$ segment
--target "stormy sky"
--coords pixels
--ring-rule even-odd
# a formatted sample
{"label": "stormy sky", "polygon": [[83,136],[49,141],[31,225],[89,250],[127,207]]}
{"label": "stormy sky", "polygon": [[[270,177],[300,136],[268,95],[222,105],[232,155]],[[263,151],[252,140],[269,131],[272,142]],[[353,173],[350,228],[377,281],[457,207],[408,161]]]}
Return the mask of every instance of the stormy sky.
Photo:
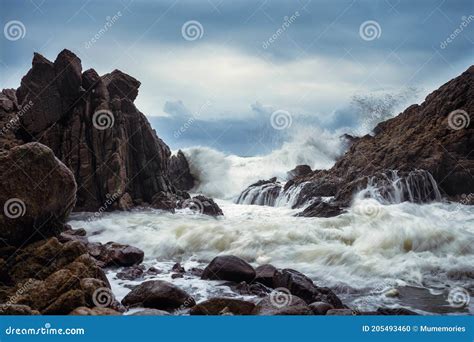
{"label": "stormy sky", "polygon": [[[102,74],[118,68],[143,82],[136,103],[140,110],[147,115],[160,136],[174,149],[188,146],[205,145],[230,153],[253,155],[267,152],[278,146],[298,127],[316,125],[332,132],[360,126],[361,110],[354,99],[364,98],[373,103],[383,102],[387,110],[396,114],[408,104],[421,101],[428,93],[474,64],[474,2],[470,0],[447,1],[351,0],[234,1],[218,0],[172,0],[168,1],[134,0],[1,0],[0,20],[3,34],[0,38],[0,88],[17,88],[21,78],[29,69],[33,52],[39,52],[51,60],[64,48],[70,49],[81,58],[84,70],[92,67]],[[285,127],[275,127],[275,113],[283,115]]]}

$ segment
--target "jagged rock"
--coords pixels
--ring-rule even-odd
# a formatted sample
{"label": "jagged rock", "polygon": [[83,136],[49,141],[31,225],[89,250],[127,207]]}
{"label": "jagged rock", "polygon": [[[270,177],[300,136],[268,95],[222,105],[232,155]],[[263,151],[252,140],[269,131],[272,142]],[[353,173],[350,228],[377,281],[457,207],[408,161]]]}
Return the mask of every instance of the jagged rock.
{"label": "jagged rock", "polygon": [[298,165],[293,169],[287,172],[287,180],[292,180],[295,178],[299,177],[304,176],[311,173],[312,171],[311,167],[308,165]]}
{"label": "jagged rock", "polygon": [[274,288],[285,288],[289,290],[291,294],[304,300],[308,304],[318,301],[321,301],[330,304],[336,308],[344,308],[344,307],[341,301],[330,289],[316,286],[312,280],[300,272],[290,269],[285,269],[276,271],[273,280]]}
{"label": "jagged rock", "polygon": [[261,180],[251,185],[240,194],[236,202],[240,204],[265,205],[273,206],[280,193],[282,186],[279,181],[278,183],[276,176],[268,180]]}
{"label": "jagged rock", "polygon": [[230,313],[236,315],[250,315],[253,311],[255,307],[255,304],[250,302],[238,299],[217,297],[202,302],[198,304],[191,308],[190,313],[192,315],[221,315],[224,313]]}
{"label": "jagged rock", "polygon": [[219,256],[214,258],[211,262],[204,270],[201,278],[211,280],[226,280],[230,281],[239,282],[243,281],[250,282],[255,279],[255,271],[252,266],[243,260],[235,256],[228,255],[226,256]]}
{"label": "jagged rock", "polygon": [[45,146],[38,143],[31,143],[13,148],[6,152],[0,152],[0,203],[2,215],[0,215],[0,239],[8,244],[19,245],[55,235],[64,229],[64,222],[74,206],[76,186],[72,172],[56,158],[51,150]]}
{"label": "jagged rock", "polygon": [[195,179],[190,170],[189,164],[183,152],[179,150],[176,155],[174,155],[170,158],[169,173],[172,184],[179,190],[185,191],[189,191],[193,188],[195,183]]}
{"label": "jagged rock", "polygon": [[296,296],[292,295],[287,297],[284,302],[280,303],[270,296],[265,297],[258,302],[255,308],[252,313],[254,315],[262,315],[266,316],[281,315],[312,315],[312,311],[304,300]]}
{"label": "jagged rock", "polygon": [[320,201],[316,201],[310,205],[301,212],[295,216],[314,217],[325,217],[325,218],[337,216],[341,214],[344,210],[334,203],[328,203]]}
{"label": "jagged rock", "polygon": [[255,282],[258,282],[262,284],[271,288],[274,288],[273,282],[273,278],[277,269],[272,265],[268,264],[264,264],[264,265],[259,266],[255,269],[256,273]]}
{"label": "jagged rock", "polygon": [[103,267],[112,266],[131,266],[139,264],[143,261],[144,257],[144,252],[136,247],[128,245],[121,244],[114,242],[109,242],[104,245],[97,243],[88,245],[89,249],[89,253],[96,259],[101,262]]}
{"label": "jagged rock", "polygon": [[37,311],[30,308],[29,306],[16,304],[0,304],[0,315],[37,315],[41,314]]}
{"label": "jagged rock", "polygon": [[234,283],[230,283],[229,285],[231,289],[235,292],[245,296],[253,296],[264,297],[268,295],[268,294],[272,292],[272,289],[262,284],[257,282],[254,280],[253,282],[249,284],[249,283],[243,281],[236,285]]}
{"label": "jagged rock", "polygon": [[[20,117],[22,127],[16,134],[25,142],[36,140],[50,147],[58,158],[64,162],[74,173],[78,187],[76,211],[90,211],[118,209],[128,209],[136,203],[151,203],[153,196],[160,191],[173,193],[175,190],[170,181],[168,173],[170,151],[167,145],[159,139],[143,114],[139,112],[133,103],[138,93],[140,82],[118,70],[100,77],[92,68],[82,73],[81,60],[69,50],[63,50],[53,63],[38,54],[34,55],[32,67],[22,80],[20,88],[16,92],[19,107],[24,106],[32,101],[34,105]],[[3,105],[7,108],[13,107],[9,102]],[[41,94],[41,98],[37,98],[37,94]]]}
{"label": "jagged rock", "polygon": [[165,281],[156,280],[154,281],[147,281],[137,286],[129,293],[125,297],[122,301],[123,305],[135,307],[135,306],[139,306],[169,311],[174,309],[191,307],[195,305],[194,299],[187,293],[185,291],[170,283]]}
{"label": "jagged rock", "polygon": [[220,207],[210,198],[201,195],[197,195],[191,199],[185,200],[181,200],[178,205],[179,207],[183,209],[187,208],[197,213],[212,216],[222,216],[223,213]]}

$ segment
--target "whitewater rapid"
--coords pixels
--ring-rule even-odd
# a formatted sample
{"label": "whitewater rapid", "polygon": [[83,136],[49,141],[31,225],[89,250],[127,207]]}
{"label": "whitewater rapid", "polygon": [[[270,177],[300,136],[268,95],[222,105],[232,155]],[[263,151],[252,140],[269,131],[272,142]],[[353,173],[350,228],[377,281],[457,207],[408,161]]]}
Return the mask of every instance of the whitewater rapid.
{"label": "whitewater rapid", "polygon": [[[217,218],[194,214],[187,210],[181,210],[174,214],[153,210],[108,213],[96,221],[88,222],[76,214],[70,224],[76,228],[82,227],[87,230],[90,240],[99,242],[116,241],[137,246],[145,251],[147,264],[169,269],[175,261],[190,267],[203,267],[218,254],[230,254],[239,256],[256,266],[269,263],[281,268],[293,268],[311,277],[317,285],[331,287],[357,307],[372,310],[388,298],[379,295],[387,289],[413,287],[443,293],[454,287],[474,290],[474,211],[472,207],[458,204],[435,203],[421,205],[407,202],[389,205],[381,205],[373,199],[357,199],[348,212],[334,218],[305,218],[292,216],[298,211],[283,207],[238,205],[226,200],[217,200],[226,216]],[[213,289],[205,289],[209,284],[196,279],[194,291],[200,289],[202,298],[210,296]],[[370,297],[360,303],[360,294]],[[117,290],[126,293],[123,283]],[[179,280],[185,286],[192,286],[183,280]]]}

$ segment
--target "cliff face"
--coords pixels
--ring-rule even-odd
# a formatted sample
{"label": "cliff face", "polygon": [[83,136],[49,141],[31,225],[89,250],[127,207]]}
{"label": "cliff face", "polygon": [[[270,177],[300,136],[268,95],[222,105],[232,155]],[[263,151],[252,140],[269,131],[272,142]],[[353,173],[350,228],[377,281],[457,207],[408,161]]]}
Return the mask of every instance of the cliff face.
{"label": "cliff face", "polygon": [[10,90],[2,92],[0,115],[4,124],[14,118],[18,119],[20,128],[7,130],[0,140],[0,144],[7,145],[37,141],[51,148],[56,156],[73,171],[77,184],[77,199],[76,210],[96,210],[112,197],[114,200],[113,209],[126,209],[144,202],[151,203],[154,195],[160,192],[169,193],[176,192],[169,178],[169,167],[170,149],[156,134],[145,117],[135,106],[133,102],[137,96],[140,82],[118,70],[101,77],[92,69],[82,72],[81,60],[69,50],[63,50],[53,63],[39,54],[34,55],[32,67],[22,80],[20,88],[16,91]]}
{"label": "cliff face", "polygon": [[453,200],[459,200],[461,195],[474,193],[474,117],[474,65],[466,71],[429,95],[421,105],[412,105],[396,117],[381,123],[375,127],[373,136],[367,135],[355,140],[348,151],[330,170],[318,171],[295,179],[293,185],[309,182],[306,191],[301,192],[300,197],[313,198],[319,196],[336,196],[336,201],[343,205],[348,205],[354,193],[367,185],[370,177],[375,178],[374,182],[387,187],[392,180],[390,176],[393,170],[397,170],[400,181],[404,184],[412,183],[412,190],[407,185],[401,187],[402,192],[409,192],[419,186],[419,193],[404,194],[406,199],[412,197],[412,201],[423,202],[435,199],[436,190],[421,189],[422,183],[430,183],[429,176],[420,169],[429,172],[437,184],[441,195]]}

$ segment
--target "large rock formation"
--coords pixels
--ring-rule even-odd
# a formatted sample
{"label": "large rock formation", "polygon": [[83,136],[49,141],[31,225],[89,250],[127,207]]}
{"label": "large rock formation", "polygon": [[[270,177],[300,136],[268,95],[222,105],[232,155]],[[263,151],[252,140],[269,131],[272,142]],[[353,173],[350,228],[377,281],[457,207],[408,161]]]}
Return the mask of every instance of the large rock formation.
{"label": "large rock formation", "polygon": [[[371,185],[372,190],[366,194],[375,197],[380,201],[395,202],[407,201],[418,202],[427,202],[444,198],[456,201],[461,200],[463,195],[474,193],[474,122],[474,65],[470,68],[429,95],[421,105],[412,105],[396,117],[379,124],[374,128],[374,134],[350,139],[349,149],[341,159],[329,170],[318,170],[297,175],[286,183],[282,193],[291,197],[293,208],[312,203],[301,215],[308,216],[333,216],[343,212],[337,207],[345,207],[349,206],[355,193]],[[253,197],[263,197],[250,187],[242,193],[241,197],[252,191]],[[332,203],[325,203],[320,197],[333,197]]]}
{"label": "large rock formation", "polygon": [[137,96],[140,82],[118,70],[112,72],[101,77],[92,69],[82,72],[81,60],[69,50],[63,50],[53,63],[39,54],[34,55],[32,67],[22,80],[19,90],[4,90],[0,96],[0,122],[2,129],[0,136],[0,147],[7,148],[13,145],[34,141],[40,142],[50,147],[58,158],[64,162],[74,173],[78,187],[76,210],[99,210],[105,203],[114,202],[106,209],[127,209],[133,206],[151,202],[154,195],[159,192],[176,193],[169,177],[170,148],[158,138],[145,117],[135,106],[133,102]]}

